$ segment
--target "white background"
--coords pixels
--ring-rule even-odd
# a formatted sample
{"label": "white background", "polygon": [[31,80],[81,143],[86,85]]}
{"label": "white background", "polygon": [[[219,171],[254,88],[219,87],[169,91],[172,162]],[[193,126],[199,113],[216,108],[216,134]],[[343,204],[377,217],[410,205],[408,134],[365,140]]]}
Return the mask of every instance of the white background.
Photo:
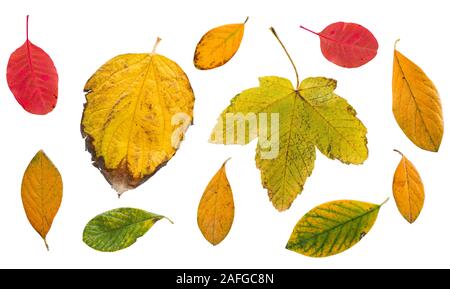
{"label": "white background", "polygon": [[[419,64],[435,83],[441,94],[445,119],[450,115],[450,83],[448,74],[449,24],[447,1],[278,1],[111,1],[0,1],[0,63],[5,75],[9,55],[25,41],[25,16],[30,13],[30,40],[51,54],[59,73],[59,100],[55,110],[47,116],[36,116],[25,112],[10,93],[5,77],[0,82],[0,125],[1,129],[0,202],[0,267],[67,267],[224,268],[258,268],[431,267],[450,267],[449,188],[450,134],[445,133],[439,153],[430,153],[417,148],[403,135],[391,112],[391,83],[393,46],[396,39],[401,38],[398,49]],[[368,129],[369,159],[361,166],[348,166],[318,154],[314,172],[307,182],[303,194],[298,197],[289,211],[280,214],[273,208],[261,183],[254,161],[255,142],[243,147],[208,144],[207,140],[218,116],[234,95],[247,88],[257,86],[259,76],[276,75],[294,79],[294,74],[286,56],[269,30],[273,25],[296,61],[301,78],[324,75],[338,80],[337,92],[351,103]],[[196,98],[194,120],[178,153],[166,166],[144,184],[118,198],[98,170],[92,166],[79,130],[84,100],[83,85],[100,65],[118,54],[150,51],[157,36],[163,38],[157,51],[177,62],[189,76]],[[350,250],[336,256],[320,259],[309,258],[284,249],[293,227],[308,210],[324,202],[340,199],[351,199],[379,203],[392,195],[392,176],[400,158],[393,148],[401,150],[416,166],[422,175],[426,192],[425,206],[417,222],[410,226],[397,211],[393,197],[381,210],[377,222],[365,238]],[[51,252],[46,251],[42,240],[29,224],[23,209],[20,194],[22,175],[30,160],[39,149],[43,149],[59,169],[64,180],[64,195],[61,207],[47,238]],[[95,215],[121,206],[132,206],[168,216],[176,223],[160,221],[132,247],[115,253],[96,252],[84,244],[81,237],[84,226]],[[370,29],[380,42],[379,54],[373,61],[359,69],[344,69],[326,61],[321,54],[317,36],[297,28],[301,24],[317,31],[336,21],[357,22]],[[213,247],[201,235],[196,222],[197,206],[206,184],[227,157],[232,157],[227,166],[228,176],[233,189],[236,208],[234,224],[228,236],[220,245]],[[240,50],[227,65],[211,71],[197,71],[192,62],[195,46],[204,33],[215,26],[243,21],[250,16]]]}

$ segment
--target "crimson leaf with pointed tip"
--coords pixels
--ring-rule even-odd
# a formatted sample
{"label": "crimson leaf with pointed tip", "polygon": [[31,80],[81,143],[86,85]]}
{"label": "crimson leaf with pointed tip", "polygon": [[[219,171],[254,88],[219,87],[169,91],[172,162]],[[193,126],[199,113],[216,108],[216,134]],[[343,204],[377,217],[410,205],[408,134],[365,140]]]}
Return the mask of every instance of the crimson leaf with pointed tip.
{"label": "crimson leaf with pointed tip", "polygon": [[347,68],[354,68],[359,67],[369,62],[377,55],[378,43],[373,34],[366,28],[358,24],[352,23],[339,22],[328,25],[322,32],[318,33],[302,26],[299,27],[319,36],[321,44],[321,51],[325,58],[336,65]]}
{"label": "crimson leaf with pointed tip", "polygon": [[11,91],[20,105],[28,112],[33,114],[44,115],[52,111],[56,105],[58,92],[58,75],[53,62],[49,55],[39,47],[30,42],[28,35],[28,21],[29,17],[27,15],[26,28],[26,40],[24,44],[11,54],[7,68],[7,81]]}

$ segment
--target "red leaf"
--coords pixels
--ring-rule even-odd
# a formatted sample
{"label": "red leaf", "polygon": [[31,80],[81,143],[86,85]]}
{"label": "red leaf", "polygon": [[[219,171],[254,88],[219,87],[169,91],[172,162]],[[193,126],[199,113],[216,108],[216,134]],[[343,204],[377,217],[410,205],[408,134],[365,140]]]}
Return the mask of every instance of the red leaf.
{"label": "red leaf", "polygon": [[21,106],[27,111],[34,114],[44,115],[52,111],[56,105],[58,93],[58,75],[56,69],[52,60],[46,52],[29,41],[28,36],[28,22],[29,16],[27,16],[26,27],[26,40],[24,44],[11,54],[8,64],[7,71],[7,81],[11,91]]}
{"label": "red leaf", "polygon": [[300,25],[301,28],[306,30],[319,36],[321,41],[321,47],[322,53],[327,60],[334,63],[339,66],[349,68],[354,68],[359,67],[369,62],[376,56],[378,48],[378,42],[372,33],[364,27],[358,24],[353,23],[337,22],[326,27],[322,32],[317,33]]}

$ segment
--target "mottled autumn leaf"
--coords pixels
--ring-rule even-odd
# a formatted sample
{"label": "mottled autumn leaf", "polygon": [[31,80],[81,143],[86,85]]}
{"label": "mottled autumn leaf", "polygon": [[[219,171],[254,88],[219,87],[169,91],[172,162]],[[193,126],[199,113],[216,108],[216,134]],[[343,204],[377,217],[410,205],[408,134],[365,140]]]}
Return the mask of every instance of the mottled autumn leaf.
{"label": "mottled autumn leaf", "polygon": [[132,245],[141,237],[158,221],[166,217],[139,209],[131,208],[118,208],[103,213],[90,220],[86,225],[83,232],[83,242],[92,248],[98,251],[108,252],[112,252],[124,249]]}
{"label": "mottled autumn leaf", "polygon": [[[269,197],[275,207],[281,211],[288,209],[297,196],[302,190],[307,178],[311,175],[314,166],[316,146],[326,156],[331,159],[337,159],[346,164],[361,164],[368,158],[368,152],[366,135],[367,131],[364,125],[356,116],[356,112],[345,100],[334,93],[337,84],[335,80],[322,77],[305,78],[300,84],[297,74],[297,83],[295,88],[288,79],[272,76],[259,78],[259,86],[243,91],[232,99],[230,105],[222,112],[209,140],[214,143],[227,144],[246,144],[258,137],[256,164],[260,170],[263,186],[268,189]],[[240,135],[235,122],[228,123],[229,116],[251,116],[246,119],[250,120],[253,113],[256,125],[246,125],[245,135]],[[268,114],[275,114],[269,118],[278,117],[277,127],[271,127],[264,131],[264,126],[272,126],[260,117]],[[267,143],[271,143],[275,147],[279,147],[277,154],[271,157],[266,157]]]}
{"label": "mottled autumn leaf", "polygon": [[205,239],[213,245],[216,245],[225,239],[231,228],[234,217],[234,204],[232,191],[226,175],[225,162],[211,180],[207,186],[200,201],[197,214],[197,223]]}
{"label": "mottled autumn leaf", "polygon": [[243,37],[245,24],[247,22],[248,18],[247,18],[244,23],[232,24],[223,25],[212,29],[203,36],[197,45],[194,56],[194,64],[196,68],[203,70],[213,69],[221,66],[228,62],[235,54],[239,48]]}
{"label": "mottled autumn leaf", "polygon": [[355,23],[338,22],[328,25],[324,30],[319,33],[313,31],[300,25],[301,28],[319,36],[320,40],[322,53],[327,60],[339,66],[347,68],[354,68],[359,67],[369,62],[377,55],[378,43],[373,34],[366,28]]}
{"label": "mottled autumn leaf", "polygon": [[395,47],[394,51],[393,72],[392,86],[393,102],[393,113],[398,124],[408,138],[417,146],[425,150],[434,152],[438,151],[442,140],[444,127],[441,101],[437,89],[421,68],[401,53]]}
{"label": "mottled autumn leaf", "polygon": [[34,157],[31,161],[26,170],[23,177],[21,189],[21,195],[24,209],[30,223],[43,239],[48,250],[48,247],[46,237],[51,227],[53,220],[57,213],[61,204],[63,187],[62,179],[60,173],[43,151],[41,149]]}
{"label": "mottled autumn leaf", "polygon": [[342,200],[325,203],[314,208],[301,218],[295,226],[286,246],[287,249],[310,257],[326,257],[340,253],[350,248],[360,241],[371,229],[377,218],[380,209],[383,204],[379,205],[364,202],[349,200]]}
{"label": "mottled autumn leaf", "polygon": [[397,151],[401,154],[402,158],[398,165],[394,175],[392,187],[393,193],[396,203],[398,209],[401,214],[409,223],[413,223],[418,217],[423,207],[425,195],[424,192],[424,186],[418,171],[415,167],[401,152]]}
{"label": "mottled autumn leaf", "polygon": [[86,102],[81,123],[83,136],[86,140],[87,149],[91,152],[95,166],[98,167],[112,187],[120,194],[129,189],[135,188],[146,180],[173,157],[188,127],[192,123],[193,115],[194,95],[187,76],[177,64],[164,56],[155,53],[155,48],[152,53],[126,54],[115,57],[99,68],[86,84],[84,90],[86,94]]}
{"label": "mottled autumn leaf", "polygon": [[52,60],[48,54],[29,40],[28,33],[28,21],[29,17],[27,15],[26,28],[26,40],[24,44],[11,54],[7,68],[7,80],[9,88],[20,105],[29,113],[43,115],[52,111],[56,106],[58,94],[58,75],[56,69]]}

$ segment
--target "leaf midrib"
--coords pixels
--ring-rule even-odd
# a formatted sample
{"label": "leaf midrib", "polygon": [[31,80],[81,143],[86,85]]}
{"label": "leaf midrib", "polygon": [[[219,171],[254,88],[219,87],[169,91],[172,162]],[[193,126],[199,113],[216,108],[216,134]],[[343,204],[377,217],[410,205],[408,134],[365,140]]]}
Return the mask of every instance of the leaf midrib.
{"label": "leaf midrib", "polygon": [[327,234],[332,231],[340,227],[344,227],[345,226],[349,223],[353,222],[358,219],[360,219],[367,215],[374,213],[374,212],[379,210],[381,206],[379,205],[374,205],[376,206],[372,209],[362,214],[357,216],[337,225],[330,228],[314,235],[308,238],[302,239],[301,243],[304,243],[316,238],[322,235]]}

